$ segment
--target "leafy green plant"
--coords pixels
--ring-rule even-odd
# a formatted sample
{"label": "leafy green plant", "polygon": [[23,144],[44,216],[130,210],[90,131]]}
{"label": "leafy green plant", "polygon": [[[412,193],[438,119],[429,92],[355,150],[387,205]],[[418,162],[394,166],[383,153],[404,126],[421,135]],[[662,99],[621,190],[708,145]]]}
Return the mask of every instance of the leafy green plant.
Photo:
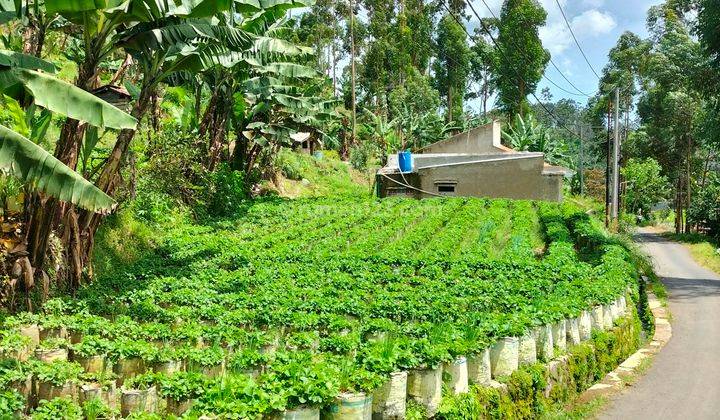
{"label": "leafy green plant", "polygon": [[52,383],[53,385],[60,386],[64,385],[67,381],[77,381],[79,376],[83,371],[82,367],[77,363],[58,360],[48,363],[37,362],[33,364],[32,369],[33,372],[38,381]]}
{"label": "leafy green plant", "polygon": [[14,330],[9,330],[5,331],[0,331],[0,358],[10,356],[22,351],[26,350],[30,343],[30,339],[27,337]]}
{"label": "leafy green plant", "polygon": [[225,352],[219,347],[209,347],[205,348],[189,348],[184,352],[190,366],[200,368],[219,366],[225,359]]}
{"label": "leafy green plant", "polygon": [[94,335],[85,335],[79,343],[69,345],[74,358],[75,357],[86,357],[102,355],[106,354],[112,346],[112,343],[108,340],[100,336]]}
{"label": "leafy green plant", "polygon": [[65,338],[61,338],[53,337],[54,338],[49,338],[41,341],[38,348],[45,350],[66,349],[70,346],[70,342]]}
{"label": "leafy green plant", "polygon": [[55,398],[51,401],[41,400],[38,405],[38,406],[32,413],[30,417],[34,420],[54,420],[58,419],[71,420],[81,420],[84,418],[82,409],[69,397],[65,397],[61,398]]}
{"label": "leafy green plant", "polygon": [[9,419],[15,417],[18,412],[24,409],[26,402],[24,398],[21,394],[14,390],[8,390],[0,392],[0,417]]}
{"label": "leafy green plant", "polygon": [[162,375],[149,372],[134,376],[126,380],[123,384],[123,389],[129,389],[146,390],[150,388],[155,385],[160,379]]}
{"label": "leafy green plant", "polygon": [[81,407],[84,418],[88,420],[92,420],[109,419],[113,417],[116,413],[109,407],[99,398],[92,398],[94,399],[87,400],[83,402]]}
{"label": "leafy green plant", "polygon": [[243,373],[249,370],[258,368],[269,360],[269,357],[256,349],[248,348],[244,348],[235,352],[229,357],[228,364],[228,370],[238,373]]}
{"label": "leafy green plant", "polygon": [[209,380],[200,373],[192,372],[181,372],[170,376],[163,376],[159,377],[159,394],[163,397],[172,399],[176,401],[184,401],[197,398],[204,394],[205,390],[209,387]]}

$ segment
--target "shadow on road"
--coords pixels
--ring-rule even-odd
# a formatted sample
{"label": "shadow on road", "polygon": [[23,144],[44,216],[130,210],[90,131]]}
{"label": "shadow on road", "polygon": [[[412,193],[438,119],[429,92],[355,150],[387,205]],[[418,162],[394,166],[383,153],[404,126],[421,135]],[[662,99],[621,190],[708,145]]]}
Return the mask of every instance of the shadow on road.
{"label": "shadow on road", "polygon": [[667,243],[672,241],[659,234],[654,233],[639,232],[632,235],[635,242],[646,243]]}
{"label": "shadow on road", "polygon": [[672,300],[687,300],[711,296],[720,296],[720,280],[714,279],[680,278],[674,277],[663,277],[662,281],[671,292]]}

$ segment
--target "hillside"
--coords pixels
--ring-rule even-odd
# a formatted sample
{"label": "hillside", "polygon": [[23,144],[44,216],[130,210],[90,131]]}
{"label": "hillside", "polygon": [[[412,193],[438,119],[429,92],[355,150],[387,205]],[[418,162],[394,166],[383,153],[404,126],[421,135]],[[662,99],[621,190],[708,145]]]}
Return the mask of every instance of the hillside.
{"label": "hillside", "polygon": [[[576,318],[596,305],[612,302],[635,286],[637,275],[624,250],[598,230],[587,216],[573,207],[532,202],[476,199],[384,200],[357,198],[312,198],[291,200],[273,197],[245,202],[234,216],[205,223],[176,223],[156,232],[155,248],[99,277],[95,283],[81,290],[75,300],[54,300],[46,304],[44,315],[22,314],[8,319],[0,347],[23,341],[16,333],[18,326],[36,322],[46,333],[42,348],[71,350],[73,362],[26,362],[4,369],[0,379],[27,374],[87,381],[87,356],[99,356],[115,374],[99,379],[137,388],[157,382],[165,396],[181,391],[195,399],[193,414],[211,413],[252,418],[299,405],[327,406],[342,392],[374,391],[394,371],[433,366],[482,352],[504,337],[522,337],[542,326]],[[540,359],[549,360],[554,354],[538,347]],[[187,373],[167,369],[176,361]]]}

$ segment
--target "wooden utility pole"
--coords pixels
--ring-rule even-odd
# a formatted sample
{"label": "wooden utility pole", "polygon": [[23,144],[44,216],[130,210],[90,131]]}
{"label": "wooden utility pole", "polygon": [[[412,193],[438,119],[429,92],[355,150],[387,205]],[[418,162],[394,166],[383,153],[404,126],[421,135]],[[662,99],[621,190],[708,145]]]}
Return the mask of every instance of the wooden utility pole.
{"label": "wooden utility pole", "polygon": [[584,186],[584,141],[583,137],[584,133],[584,126],[581,122],[579,125],[579,154],[578,169],[579,173],[580,193],[581,197],[585,191]]}
{"label": "wooden utility pole", "polygon": [[354,26],[354,7],[353,0],[349,0],[350,8],[350,25],[351,47],[351,89],[352,111],[351,121],[352,127],[352,133],[351,144],[355,144],[356,138],[356,88],[355,49]]}
{"label": "wooden utility pole", "polygon": [[610,201],[611,194],[610,192],[611,184],[610,178],[611,166],[611,141],[610,137],[611,133],[611,116],[612,102],[608,99],[607,126],[606,158],[605,185],[605,225],[608,229],[610,225],[611,206]]}
{"label": "wooden utility pole", "polygon": [[619,89],[616,87],[615,94],[615,112],[614,131],[613,154],[613,183],[612,187],[613,191],[612,196],[612,217],[614,222],[617,222],[619,214],[619,176],[620,140],[620,96]]}

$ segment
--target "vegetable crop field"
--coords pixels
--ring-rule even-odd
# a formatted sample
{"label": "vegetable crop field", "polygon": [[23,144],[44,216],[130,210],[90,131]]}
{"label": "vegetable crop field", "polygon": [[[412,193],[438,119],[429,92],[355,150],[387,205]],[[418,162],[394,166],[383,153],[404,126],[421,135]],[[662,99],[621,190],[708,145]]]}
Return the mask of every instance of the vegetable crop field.
{"label": "vegetable crop field", "polygon": [[[574,318],[598,305],[608,304],[637,286],[637,274],[624,248],[612,244],[589,216],[570,205],[482,199],[376,200],[323,198],[295,200],[272,199],[249,202],[236,217],[202,225],[186,225],[168,230],[159,239],[155,252],[81,290],[76,301],[50,300],[39,315],[24,313],[5,319],[0,339],[0,390],[0,415],[35,408],[36,417],[58,410],[72,411],[76,400],[98,410],[143,411],[238,418],[258,418],[285,414],[297,409],[323,410],[332,418],[352,418],[338,416],[338,398],[353,393],[377,394],[397,372],[427,369],[478,355],[505,337],[522,337],[542,326]],[[26,380],[32,376],[35,384],[28,389]]]}

